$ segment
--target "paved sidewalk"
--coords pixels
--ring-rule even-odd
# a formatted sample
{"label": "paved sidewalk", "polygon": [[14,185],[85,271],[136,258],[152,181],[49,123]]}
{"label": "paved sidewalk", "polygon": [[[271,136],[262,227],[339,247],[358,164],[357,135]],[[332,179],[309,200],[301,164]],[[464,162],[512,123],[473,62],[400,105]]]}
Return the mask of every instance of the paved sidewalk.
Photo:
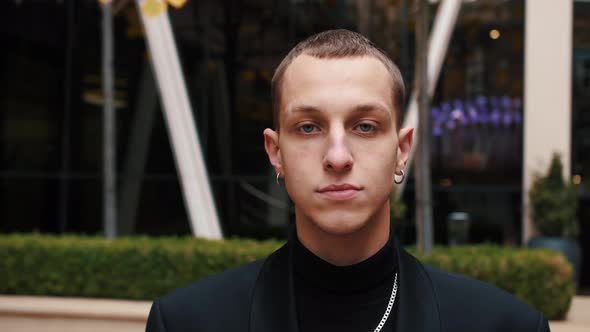
{"label": "paved sidewalk", "polygon": [[0,332],[28,332],[32,331],[55,332],[140,332],[145,331],[145,323],[151,304],[147,301],[137,301],[102,299],[50,297],[18,296],[0,294]]}
{"label": "paved sidewalk", "polygon": [[559,322],[553,321],[550,322],[550,327],[552,332],[590,332],[590,296],[576,296],[574,298],[566,321]]}
{"label": "paved sidewalk", "polygon": [[[102,331],[139,332],[145,330],[145,322],[151,303],[147,301],[133,301],[98,299],[14,296],[0,295],[0,331],[22,332],[35,331],[58,332],[98,332]],[[575,296],[566,321],[550,321],[551,332],[590,332],[590,296]]]}

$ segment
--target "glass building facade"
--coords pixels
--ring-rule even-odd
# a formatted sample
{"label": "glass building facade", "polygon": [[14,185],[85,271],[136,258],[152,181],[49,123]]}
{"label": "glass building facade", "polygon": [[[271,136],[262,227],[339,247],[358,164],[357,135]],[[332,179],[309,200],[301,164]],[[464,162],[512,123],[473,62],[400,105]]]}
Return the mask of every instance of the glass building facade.
{"label": "glass building facade", "polygon": [[[284,236],[284,226],[294,218],[293,209],[284,190],[277,187],[263,147],[262,129],[272,126],[270,99],[270,80],[277,64],[298,41],[321,30],[343,28],[362,32],[380,46],[398,63],[410,91],[413,85],[415,46],[413,1],[298,0],[282,1],[261,0],[189,1],[182,9],[168,9],[224,235],[228,236]],[[0,5],[0,122],[0,232],[102,233],[102,167],[101,12],[96,0],[7,0]],[[463,3],[431,105],[432,131],[431,135],[435,236],[436,243],[448,243],[448,222],[455,212],[465,213],[471,221],[470,241],[520,245],[522,212],[522,145],[525,0],[477,0]],[[189,223],[141,23],[133,1],[114,2],[116,138],[119,217],[131,220],[121,234],[190,234]],[[580,188],[580,221],[590,219],[590,2],[574,2],[572,100],[572,173]],[[414,203],[413,181],[410,177],[403,199],[410,208]],[[400,230],[406,242],[413,242],[414,227],[410,223]],[[582,238],[590,236],[590,225],[581,221]],[[590,287],[590,264],[585,264],[584,283]],[[437,1],[430,4],[431,17],[436,13]],[[590,257],[589,241],[584,242],[584,253]]]}

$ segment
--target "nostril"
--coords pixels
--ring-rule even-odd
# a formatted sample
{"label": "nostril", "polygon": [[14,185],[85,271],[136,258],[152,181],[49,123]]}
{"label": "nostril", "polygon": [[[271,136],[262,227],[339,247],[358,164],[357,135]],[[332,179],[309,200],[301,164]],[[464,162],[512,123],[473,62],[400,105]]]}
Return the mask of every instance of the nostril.
{"label": "nostril", "polygon": [[334,163],[326,163],[325,165],[325,169],[332,171],[338,170],[341,171],[350,171],[352,168],[352,163],[348,163],[340,165],[338,164],[335,165]]}

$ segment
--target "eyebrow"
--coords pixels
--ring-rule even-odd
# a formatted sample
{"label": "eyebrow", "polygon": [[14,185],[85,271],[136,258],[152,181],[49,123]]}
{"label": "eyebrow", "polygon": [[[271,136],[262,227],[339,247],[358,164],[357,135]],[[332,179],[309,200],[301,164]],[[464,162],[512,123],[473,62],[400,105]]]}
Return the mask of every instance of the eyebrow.
{"label": "eyebrow", "polygon": [[[364,104],[360,104],[355,106],[352,110],[352,112],[357,113],[364,113],[376,111],[382,113],[384,113],[391,117],[391,112],[384,106],[378,103],[368,103]],[[321,113],[324,112],[320,109],[310,105],[297,105],[290,110],[289,113]]]}
{"label": "eyebrow", "polygon": [[353,110],[353,112],[363,113],[368,112],[376,111],[387,114],[389,116],[391,116],[392,111],[391,113],[384,105],[382,105],[379,103],[369,103],[365,104],[361,104],[356,106]]}
{"label": "eyebrow", "polygon": [[305,105],[297,105],[290,110],[289,113],[320,113],[323,112],[319,109],[313,106]]}

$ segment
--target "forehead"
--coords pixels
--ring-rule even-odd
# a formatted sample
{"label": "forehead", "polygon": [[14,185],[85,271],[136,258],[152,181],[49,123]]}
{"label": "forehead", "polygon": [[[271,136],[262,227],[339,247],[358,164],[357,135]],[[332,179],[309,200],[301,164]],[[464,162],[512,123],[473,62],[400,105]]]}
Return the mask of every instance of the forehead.
{"label": "forehead", "polygon": [[318,58],[307,55],[300,55],[290,64],[284,74],[281,91],[281,113],[288,114],[302,105],[309,106],[323,110],[347,110],[356,108],[360,105],[379,105],[390,113],[393,119],[394,112],[393,99],[393,80],[384,64],[379,60],[371,56],[336,58]]}

